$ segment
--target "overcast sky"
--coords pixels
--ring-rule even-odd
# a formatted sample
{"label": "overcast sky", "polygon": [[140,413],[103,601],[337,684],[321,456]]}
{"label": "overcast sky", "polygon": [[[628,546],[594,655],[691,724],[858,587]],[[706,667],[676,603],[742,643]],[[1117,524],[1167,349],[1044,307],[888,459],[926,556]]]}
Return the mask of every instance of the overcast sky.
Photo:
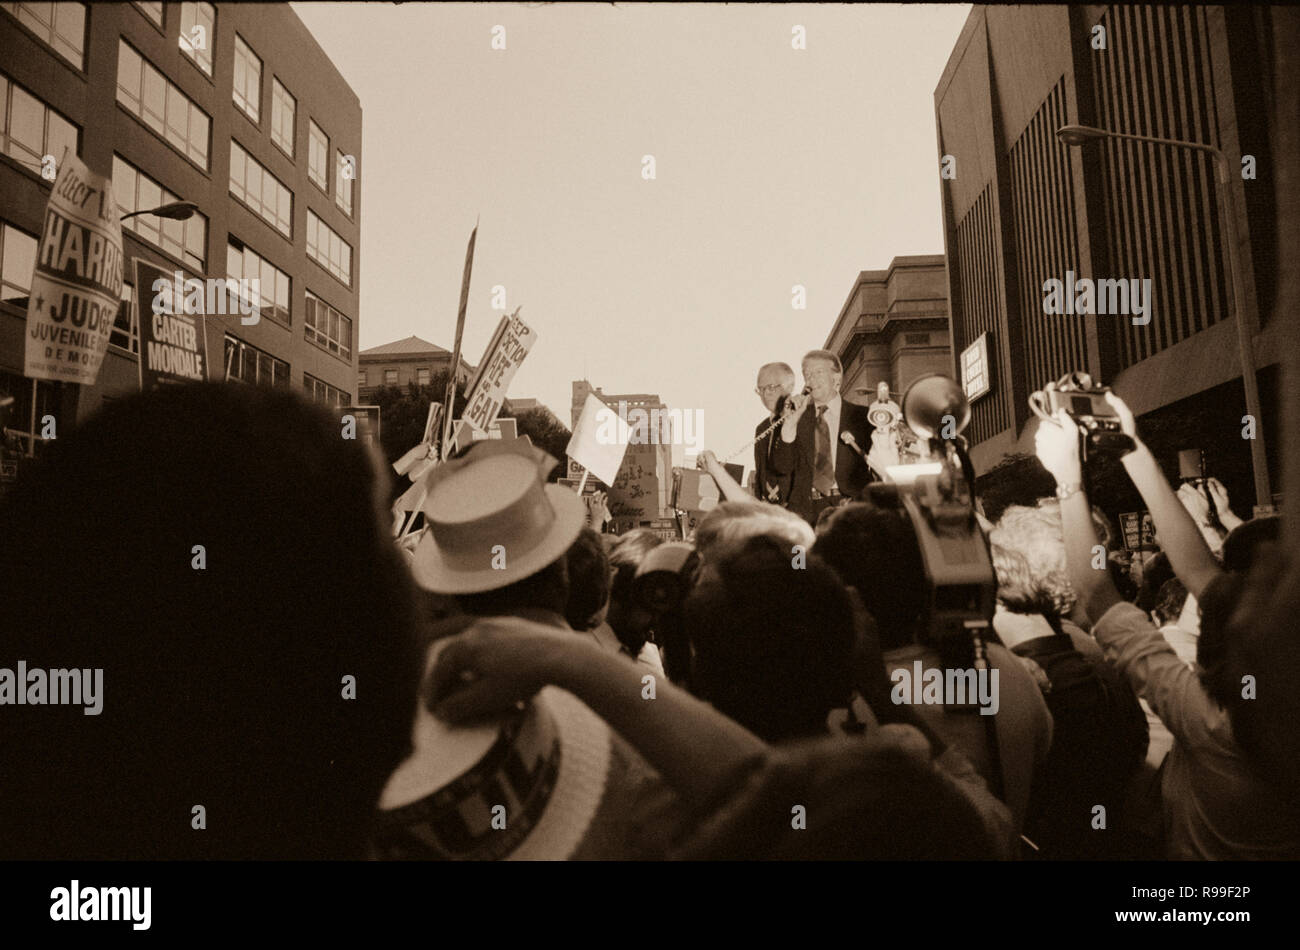
{"label": "overcast sky", "polygon": [[[895,255],[943,253],[933,92],[970,9],[968,5],[463,4],[295,3],[294,8],[361,100],[364,127],[359,172],[361,195],[360,344],[363,349],[414,334],[451,349],[465,245],[477,217],[481,217],[463,348],[468,361],[477,363],[499,318],[490,293],[497,284],[539,337],[508,394],[538,397],[569,426],[571,381],[585,377],[608,393],[657,393],[671,407],[703,411],[704,444],[725,459],[750,437],[764,411],[753,389],[757,366],[778,359],[796,366],[803,352],[822,346],[860,270],[885,268]],[[792,285],[807,287],[807,309],[792,310]],[[806,50],[791,49],[795,24],[806,28]],[[492,49],[493,29],[504,26],[506,50]],[[642,178],[645,155],[655,157],[655,180]]]}

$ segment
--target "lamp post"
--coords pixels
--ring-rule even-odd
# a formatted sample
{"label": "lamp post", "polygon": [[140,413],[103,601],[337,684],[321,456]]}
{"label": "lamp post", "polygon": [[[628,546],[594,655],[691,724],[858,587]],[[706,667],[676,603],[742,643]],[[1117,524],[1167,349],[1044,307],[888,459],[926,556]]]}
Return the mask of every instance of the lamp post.
{"label": "lamp post", "polygon": [[1057,138],[1067,146],[1080,147],[1092,141],[1107,138],[1121,139],[1195,150],[1208,154],[1214,159],[1218,183],[1218,203],[1227,252],[1227,276],[1230,286],[1247,412],[1255,423],[1254,438],[1250,440],[1252,465],[1257,505],[1271,506],[1272,496],[1265,449],[1264,431],[1255,371],[1256,367],[1251,334],[1245,320],[1244,288],[1239,273],[1238,255],[1235,238],[1235,198],[1229,185],[1231,180],[1228,159],[1220,149],[1206,144],[1158,137],[1116,132],[1083,125],[1065,125],[1055,131]]}
{"label": "lamp post", "polygon": [[179,220],[185,220],[189,218],[197,211],[198,207],[197,203],[186,201],[178,201],[163,205],[153,209],[141,210],[130,212],[121,216],[120,221],[139,215],[153,215],[164,218]]}

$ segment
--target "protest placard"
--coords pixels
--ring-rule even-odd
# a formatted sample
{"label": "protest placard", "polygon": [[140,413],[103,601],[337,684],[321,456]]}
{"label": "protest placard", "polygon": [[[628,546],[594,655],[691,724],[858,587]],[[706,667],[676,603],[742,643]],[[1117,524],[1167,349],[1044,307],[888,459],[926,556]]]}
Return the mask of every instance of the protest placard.
{"label": "protest placard", "polygon": [[136,316],[140,342],[139,377],[141,391],[150,391],[162,385],[190,380],[203,381],[207,375],[206,342],[202,316],[183,313],[184,307],[177,307],[172,274],[142,259],[135,258]]}
{"label": "protest placard", "polygon": [[513,314],[503,317],[467,390],[466,406],[462,419],[477,432],[479,438],[486,437],[504,402],[508,386],[536,340],[536,334],[519,318],[517,309]]}
{"label": "protest placard", "polygon": [[1154,526],[1149,512],[1130,512],[1118,514],[1125,549],[1130,551],[1153,550],[1157,547],[1154,535]]}
{"label": "protest placard", "polygon": [[89,384],[95,383],[119,307],[123,282],[122,241],[118,205],[113,195],[111,178],[95,174],[72,152],[65,148],[47,206],[30,292],[27,317],[24,374],[29,378]]}
{"label": "protest placard", "polygon": [[619,470],[628,447],[629,425],[593,394],[589,392],[566,450],[568,457],[606,484],[612,486],[619,474]]}

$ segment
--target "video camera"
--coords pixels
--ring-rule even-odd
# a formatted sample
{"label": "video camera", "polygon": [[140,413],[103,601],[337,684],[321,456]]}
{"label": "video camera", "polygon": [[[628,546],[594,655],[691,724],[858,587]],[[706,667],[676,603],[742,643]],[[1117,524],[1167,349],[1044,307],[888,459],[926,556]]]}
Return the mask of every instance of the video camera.
{"label": "video camera", "polygon": [[1089,374],[1077,370],[1063,376],[1053,387],[1031,393],[1028,400],[1031,410],[1042,419],[1050,421],[1059,409],[1064,409],[1083,431],[1083,459],[1092,453],[1122,456],[1135,448],[1132,438],[1123,433],[1118,415],[1103,397],[1110,389],[1094,382]]}
{"label": "video camera", "polygon": [[983,660],[984,643],[994,610],[996,583],[988,543],[976,519],[974,505],[974,476],[962,432],[970,422],[970,406],[958,382],[938,373],[916,378],[903,396],[902,411],[907,424],[929,448],[930,461],[912,465],[889,466],[887,474],[891,481],[871,483],[867,489],[869,499],[879,507],[901,508],[913,526],[925,567],[929,606],[929,637],[947,665],[964,657],[973,660],[976,669]]}
{"label": "video camera", "polygon": [[677,541],[660,544],[646,553],[632,581],[631,598],[634,605],[651,616],[650,625],[651,639],[662,649],[665,671],[670,680],[689,689],[691,651],[684,624],[683,605],[694,583],[700,558],[693,544]]}

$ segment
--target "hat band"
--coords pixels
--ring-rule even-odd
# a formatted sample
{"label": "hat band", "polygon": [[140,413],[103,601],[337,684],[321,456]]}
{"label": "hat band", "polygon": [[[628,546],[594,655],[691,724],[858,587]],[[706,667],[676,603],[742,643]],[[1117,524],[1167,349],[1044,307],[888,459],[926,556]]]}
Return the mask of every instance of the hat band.
{"label": "hat band", "polygon": [[[514,714],[503,724],[494,744],[470,770],[431,794],[396,809],[378,811],[371,851],[378,860],[500,860],[515,850],[538,824],[557,782],[561,756],[560,738],[549,716],[532,703],[527,711]],[[504,806],[504,815],[492,811],[498,806]]]}
{"label": "hat band", "polygon": [[432,522],[432,532],[439,551],[449,567],[460,572],[475,572],[492,568],[505,569],[509,558],[521,556],[534,548],[546,537],[555,521],[556,516],[539,480],[515,503],[485,517],[465,522]]}

